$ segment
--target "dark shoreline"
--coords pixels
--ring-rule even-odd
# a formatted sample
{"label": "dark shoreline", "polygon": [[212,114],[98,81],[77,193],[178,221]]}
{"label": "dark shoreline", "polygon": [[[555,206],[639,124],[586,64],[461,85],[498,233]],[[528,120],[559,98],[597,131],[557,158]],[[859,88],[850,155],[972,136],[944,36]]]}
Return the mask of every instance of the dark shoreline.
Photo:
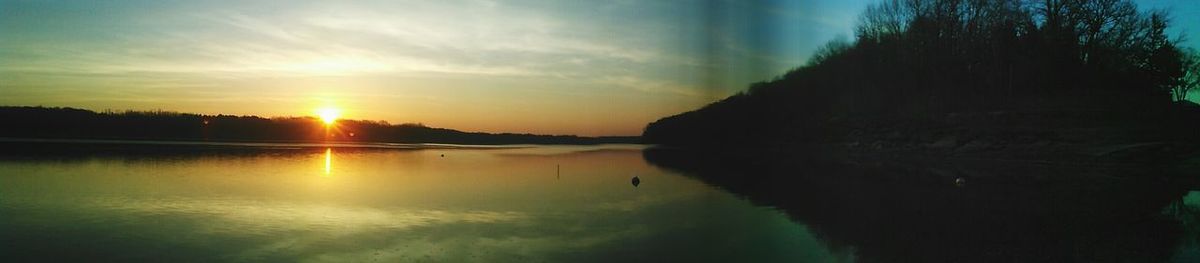
{"label": "dark shoreline", "polygon": [[267,118],[255,116],[209,115],[161,111],[96,112],[82,109],[17,106],[0,106],[0,119],[6,119],[6,125],[0,128],[0,137],[40,139],[84,140],[177,141],[272,143],[378,143],[488,145],[538,144],[553,145],[587,145],[621,143],[642,143],[641,136],[610,136],[588,137],[572,135],[551,135],[520,133],[500,133],[468,132],[444,128],[429,127],[419,123],[393,124],[381,121],[340,119],[333,123],[326,123],[313,117],[281,117]]}
{"label": "dark shoreline", "polygon": [[190,158],[212,156],[241,156],[268,155],[319,154],[331,150],[340,154],[344,153],[382,151],[411,151],[430,150],[443,151],[466,150],[496,150],[546,146],[561,146],[561,144],[551,145],[525,144],[495,145],[479,145],[418,143],[326,142],[234,142],[188,141],[119,140],[10,138],[0,137],[0,159],[74,160],[79,159],[116,157],[141,159],[178,158]]}

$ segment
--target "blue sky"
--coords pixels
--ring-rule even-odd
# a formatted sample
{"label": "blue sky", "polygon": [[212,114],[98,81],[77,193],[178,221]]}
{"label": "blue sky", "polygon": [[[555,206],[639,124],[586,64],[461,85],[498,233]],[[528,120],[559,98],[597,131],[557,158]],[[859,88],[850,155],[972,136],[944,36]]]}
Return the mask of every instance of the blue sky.
{"label": "blue sky", "polygon": [[[311,115],[314,108],[341,107],[346,118],[412,122],[467,130],[596,135],[637,135],[648,121],[698,107],[746,88],[747,83],[765,80],[803,63],[814,49],[835,38],[852,38],[857,15],[870,1],[680,1],[517,1],[485,0],[415,1],[189,1],[167,0],[89,1],[61,0],[54,1],[0,0],[0,105],[72,106],[93,109],[161,109],[191,112],[282,116]],[[1199,4],[1190,1],[1140,1],[1142,8],[1165,8],[1175,15],[1175,31],[1200,37]]]}

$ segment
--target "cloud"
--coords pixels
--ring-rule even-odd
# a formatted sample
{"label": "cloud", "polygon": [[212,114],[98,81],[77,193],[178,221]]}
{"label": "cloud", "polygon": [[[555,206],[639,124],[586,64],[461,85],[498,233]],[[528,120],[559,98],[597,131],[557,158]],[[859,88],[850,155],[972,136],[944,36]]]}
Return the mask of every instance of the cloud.
{"label": "cloud", "polygon": [[695,97],[704,96],[705,94],[701,93],[698,88],[685,85],[669,81],[662,81],[642,78],[631,76],[613,76],[601,78],[600,81],[607,84],[629,88],[643,92],[661,94],[669,94],[690,97]]}
{"label": "cloud", "polygon": [[[572,111],[575,116],[593,115],[608,106],[594,100],[619,93],[627,99],[621,108],[674,109],[697,107],[779,73],[802,61],[790,52],[820,45],[825,40],[792,43],[793,38],[753,38],[757,33],[778,31],[790,34],[829,22],[802,19],[812,10],[795,11],[796,6],[737,5],[736,15],[716,20],[695,2],[578,2],[509,0],[505,1],[460,0],[444,1],[216,1],[196,2],[36,2],[6,4],[0,22],[0,79],[4,80],[0,101],[12,104],[51,104],[69,106],[76,101],[98,108],[161,107],[191,100],[224,101],[219,105],[185,104],[199,108],[173,110],[213,112],[213,107],[251,109],[264,112],[286,112],[300,102],[248,106],[261,98],[227,99],[232,94],[298,94],[312,97],[349,92],[374,92],[374,99],[401,92],[419,97],[438,96],[447,109],[463,109],[466,102],[477,108],[503,109],[534,96],[546,101],[557,101],[572,108],[532,109],[527,112]],[[795,24],[762,31],[756,18]],[[415,101],[396,100],[390,103],[371,101],[373,105],[411,104]],[[436,89],[469,90],[477,94],[457,94]],[[525,126],[545,118],[526,116]],[[633,127],[642,125],[606,123],[594,125]],[[645,115],[666,115],[672,112],[644,112]],[[486,95],[487,99],[462,100]],[[104,91],[74,92],[89,89]]]}
{"label": "cloud", "polygon": [[[599,78],[621,78],[622,71],[633,66],[694,68],[696,59],[690,59],[670,44],[679,41],[678,34],[666,30],[679,28],[671,19],[645,19],[638,21],[597,21],[595,17],[618,17],[630,7],[615,3],[585,4],[544,7],[521,2],[466,1],[462,2],[402,2],[312,3],[281,6],[267,11],[231,9],[219,4],[201,7],[197,10],[157,9],[152,18],[166,20],[149,26],[137,21],[147,17],[130,16],[127,24],[138,24],[140,31],[113,33],[120,41],[85,39],[70,44],[49,46],[15,45],[9,53],[34,54],[38,59],[0,64],[0,71],[19,72],[58,72],[144,75],[162,73],[189,73],[213,78],[380,74],[412,74],[431,73],[494,76],[545,77],[593,76]],[[577,16],[602,9],[609,14],[582,18]],[[654,76],[659,83],[673,76]],[[638,90],[660,90],[664,87],[646,87]]]}

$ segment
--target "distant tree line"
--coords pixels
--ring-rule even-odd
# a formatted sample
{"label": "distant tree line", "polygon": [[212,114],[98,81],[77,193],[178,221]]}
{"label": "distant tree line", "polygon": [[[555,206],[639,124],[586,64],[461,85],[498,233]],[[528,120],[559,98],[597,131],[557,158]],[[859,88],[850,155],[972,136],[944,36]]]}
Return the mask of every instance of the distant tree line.
{"label": "distant tree line", "polygon": [[0,137],[21,138],[49,138],[215,141],[298,142],[383,142],[406,143],[491,144],[588,144],[611,143],[638,143],[639,137],[584,137],[569,135],[541,135],[527,134],[466,132],[450,129],[428,127],[422,124],[390,124],[385,121],[339,120],[333,125],[327,126],[319,119],[312,117],[288,117],[266,118],[255,116],[205,115],[164,111],[111,111],[95,112],[89,110],[70,108],[28,107],[0,107]]}
{"label": "distant tree line", "polygon": [[690,112],[664,118],[648,125],[642,135],[648,142],[667,144],[699,144],[717,141],[736,142],[786,138],[824,138],[821,127],[827,127],[829,120],[851,118],[897,119],[902,118],[925,118],[958,112],[1064,110],[1145,111],[1166,110],[1200,83],[1200,60],[1194,51],[1178,46],[1182,39],[1170,39],[1166,33],[1171,19],[1165,10],[1140,11],[1130,0],[886,0],[870,6],[860,16],[854,41],[836,40],[819,49],[806,64],[770,81],[752,84],[748,90]]}

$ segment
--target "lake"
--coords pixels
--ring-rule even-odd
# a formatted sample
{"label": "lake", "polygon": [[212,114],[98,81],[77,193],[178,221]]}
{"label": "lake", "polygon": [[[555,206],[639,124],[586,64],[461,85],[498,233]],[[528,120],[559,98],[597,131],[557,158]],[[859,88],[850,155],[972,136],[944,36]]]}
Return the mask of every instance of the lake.
{"label": "lake", "polygon": [[[956,261],[1076,261],[1094,259],[1185,262],[1198,259],[1200,193],[1169,181],[1107,176],[1099,183],[1070,183],[1070,192],[1056,179],[1009,180],[1002,176],[969,174],[966,186],[947,183],[942,178],[962,177],[961,171],[931,172],[927,169],[876,164],[755,164],[737,160],[650,151],[639,145],[564,146],[330,145],[148,145],[31,142],[10,144],[0,157],[0,257],[5,261],[172,261],[205,262],[251,261],[302,262],[833,262]],[[761,181],[740,179],[764,174],[772,175]]]}
{"label": "lake", "polygon": [[[10,156],[0,163],[0,238],[3,257],[33,260],[202,261],[311,261],[564,262],[673,259],[695,261],[836,261],[849,256],[828,251],[801,225],[772,208],[753,205],[748,201],[688,177],[649,165],[642,159],[641,146],[614,145],[606,146],[554,146],[381,150],[340,148],[194,154],[123,152],[116,154]],[[633,175],[642,181],[637,187],[630,183]]]}

